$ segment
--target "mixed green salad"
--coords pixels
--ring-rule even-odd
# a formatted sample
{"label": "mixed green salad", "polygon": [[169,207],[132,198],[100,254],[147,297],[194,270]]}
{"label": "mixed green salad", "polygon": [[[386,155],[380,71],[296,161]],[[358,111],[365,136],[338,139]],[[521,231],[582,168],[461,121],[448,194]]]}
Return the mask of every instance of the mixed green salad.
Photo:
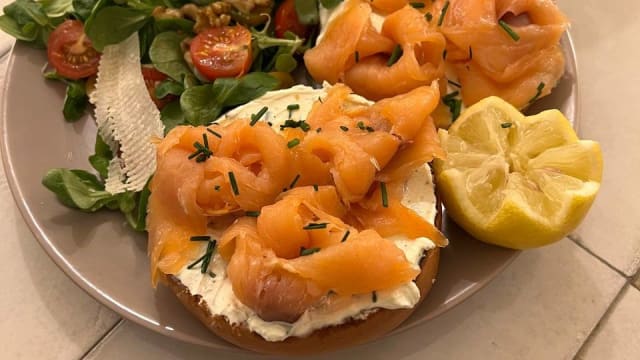
{"label": "mixed green salad", "polygon": [[[54,0],[17,0],[3,9],[4,15],[0,16],[0,29],[24,43],[46,50],[50,70],[43,74],[45,79],[66,83],[66,94],[62,112],[66,121],[73,122],[81,119],[89,108],[89,97],[95,86],[101,54],[107,46],[121,43],[137,32],[140,46],[141,70],[149,95],[159,109],[166,133],[179,124],[208,125],[230,108],[249,102],[271,90],[294,86],[292,73],[297,69],[301,54],[313,45],[318,31],[319,7],[333,8],[343,0]],[[113,154],[109,146],[97,134],[94,154],[88,158],[94,172],[76,169],[52,169],[43,177],[43,183],[66,206],[90,212],[102,209],[120,210],[134,230],[144,231],[147,201],[149,196],[148,186],[141,191],[112,194],[106,191],[104,183]]]}

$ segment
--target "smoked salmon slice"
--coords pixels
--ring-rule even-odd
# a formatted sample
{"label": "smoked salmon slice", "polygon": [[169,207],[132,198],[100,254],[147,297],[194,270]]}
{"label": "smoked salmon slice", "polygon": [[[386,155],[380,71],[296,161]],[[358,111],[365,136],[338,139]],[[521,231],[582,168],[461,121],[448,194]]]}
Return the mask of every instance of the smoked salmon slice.
{"label": "smoked salmon slice", "polygon": [[[389,240],[383,238],[372,229],[359,232],[343,223],[337,216],[346,214],[334,188],[329,186],[320,188],[306,187],[293,190],[273,205],[265,207],[257,219],[241,218],[222,235],[219,252],[229,260],[227,271],[234,292],[239,299],[266,320],[293,322],[306,310],[330,291],[346,296],[391,288],[413,279],[420,272],[408,262],[402,251]],[[308,253],[304,253],[304,249],[313,249]]]}
{"label": "smoked salmon slice", "polygon": [[[552,0],[494,0],[486,1],[464,0],[452,0],[443,16],[441,30],[447,39],[447,61],[452,64],[462,88],[463,101],[468,106],[486,97],[493,95],[500,96],[518,108],[524,108],[533,100],[548,95],[560,79],[564,71],[564,57],[559,45],[560,38],[568,26],[566,18]],[[442,15],[445,1],[440,0],[434,5]]]}
{"label": "smoked salmon slice", "polygon": [[[409,5],[404,1],[380,1],[348,0],[343,11],[327,28],[325,35],[317,46],[305,53],[305,63],[308,71],[316,81],[327,81],[333,84],[341,80],[357,93],[369,99],[376,100],[405,93],[419,86],[428,85],[444,75],[444,62],[442,56],[446,43],[445,38],[428,24],[421,12]],[[384,21],[381,32],[377,32],[369,19],[372,6],[392,11]],[[398,61],[389,60],[397,45],[403,54],[396,54]]]}

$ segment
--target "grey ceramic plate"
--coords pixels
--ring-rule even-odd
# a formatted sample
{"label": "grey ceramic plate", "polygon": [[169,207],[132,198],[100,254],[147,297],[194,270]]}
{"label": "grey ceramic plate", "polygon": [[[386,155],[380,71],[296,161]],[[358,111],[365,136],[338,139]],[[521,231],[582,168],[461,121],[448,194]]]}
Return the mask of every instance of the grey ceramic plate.
{"label": "grey ceramic plate", "polygon": [[[172,293],[162,286],[156,291],[151,288],[146,253],[146,237],[129,230],[120,214],[105,212],[87,214],[65,208],[39,182],[48,169],[58,167],[89,169],[87,157],[92,153],[96,129],[90,115],[73,124],[64,122],[61,112],[64,90],[63,85],[42,79],[41,69],[46,60],[45,52],[18,44],[13,48],[8,69],[2,116],[2,152],[7,177],[17,204],[25,220],[44,249],[55,262],[74,282],[99,301],[126,318],[156,331],[181,340],[220,349],[238,349],[213,335],[182,307]],[[456,305],[476,292],[497,275],[517,256],[517,252],[487,245],[472,239],[449,221],[445,220],[446,232],[452,244],[443,250],[437,281],[427,299],[395,333],[402,332],[424,323]],[[533,110],[548,108],[560,108],[574,121],[577,115],[577,91],[575,58],[570,38],[566,36],[562,41],[567,60],[566,75],[552,96],[542,99]]]}

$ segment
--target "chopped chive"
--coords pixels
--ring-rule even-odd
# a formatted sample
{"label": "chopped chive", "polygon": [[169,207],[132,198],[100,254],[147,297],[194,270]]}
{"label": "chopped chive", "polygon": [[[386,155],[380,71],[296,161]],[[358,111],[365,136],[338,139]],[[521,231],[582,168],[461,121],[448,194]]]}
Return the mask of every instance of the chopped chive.
{"label": "chopped chive", "polygon": [[512,127],[512,123],[502,123],[501,126],[503,128],[508,128]]}
{"label": "chopped chive", "polygon": [[316,131],[318,133],[320,133],[322,130],[322,128],[317,128]]}
{"label": "chopped chive", "polygon": [[208,132],[219,138],[223,137],[218,133],[208,128],[207,127],[207,132]]}
{"label": "chopped chive", "polygon": [[[188,158],[190,160],[194,158],[196,158],[196,162],[203,162],[207,160],[213,154],[209,148],[208,147],[208,142],[209,141],[205,140],[206,146],[197,141],[193,143],[193,145],[196,150],[196,151],[189,155]],[[206,139],[205,134],[203,134],[203,139]]]}
{"label": "chopped chive", "polygon": [[219,186],[221,185],[215,185],[214,188],[215,191],[219,191],[221,187]]}
{"label": "chopped chive", "polygon": [[425,19],[429,22],[431,22],[433,18],[433,15],[429,12],[428,11],[425,15]]}
{"label": "chopped chive", "polygon": [[449,100],[453,99],[457,96],[459,95],[459,91],[455,91],[448,94],[443,97],[443,102],[445,102]]}
{"label": "chopped chive", "polygon": [[317,192],[319,188],[317,184],[313,184],[314,191],[316,191]]}
{"label": "chopped chive", "polygon": [[390,67],[396,63],[402,55],[403,53],[402,47],[400,45],[396,45],[393,50],[387,62],[387,66]]}
{"label": "chopped chive", "polygon": [[208,149],[209,147],[208,138],[206,133],[203,133],[202,135],[204,147]]}
{"label": "chopped chive", "polygon": [[212,256],[217,242],[216,240],[213,240],[208,243],[207,248],[204,259],[203,259],[201,267],[201,273],[203,274],[207,272],[211,259]]}
{"label": "chopped chive", "polygon": [[372,293],[372,302],[375,303],[377,302],[377,293],[378,292],[374,291]]}
{"label": "chopped chive", "polygon": [[380,186],[382,202],[383,207],[388,208],[388,196],[387,192],[386,183],[384,182],[380,182]]}
{"label": "chopped chive", "polygon": [[536,101],[540,96],[545,86],[545,84],[544,82],[540,82],[537,88],[536,94],[529,100],[529,104],[530,104]]}
{"label": "chopped chive", "polygon": [[323,103],[323,101],[319,95],[318,97],[318,101],[321,103]]}
{"label": "chopped chive", "polygon": [[239,195],[239,191],[238,186],[236,181],[235,176],[233,172],[228,172],[228,175],[229,179],[233,192],[235,195]]}
{"label": "chopped chive", "polygon": [[366,126],[365,130],[369,132],[373,132],[375,131],[373,127],[369,126]]}
{"label": "chopped chive", "polygon": [[284,130],[286,128],[299,128],[306,132],[310,130],[310,125],[304,120],[297,121],[290,119],[289,119],[284,122],[284,124],[280,125],[280,130]]}
{"label": "chopped chive", "polygon": [[189,161],[190,160],[199,155],[200,155],[200,151],[197,151],[193,153],[188,156]]}
{"label": "chopped chive", "polygon": [[355,57],[355,62],[358,63],[359,63],[359,52],[357,51],[356,50],[354,55]]}
{"label": "chopped chive", "polygon": [[359,129],[364,130],[365,130],[365,126],[363,121],[358,121],[356,125]]}
{"label": "chopped chive", "polygon": [[311,230],[324,229],[326,228],[328,223],[310,223],[303,227],[303,230]]}
{"label": "chopped chive", "polygon": [[347,132],[349,129],[349,128],[343,125],[339,127],[341,128],[340,129],[343,131]]}
{"label": "chopped chive", "polygon": [[443,24],[444,18],[446,14],[450,4],[450,1],[446,1],[446,2],[441,12],[437,25],[440,26]]}
{"label": "chopped chive", "polygon": [[345,242],[350,234],[350,232],[351,231],[347,230],[341,240],[341,242]]}
{"label": "chopped chive", "polygon": [[442,57],[444,61],[445,59],[446,61],[447,53],[448,53],[446,49],[443,51]]}
{"label": "chopped chive", "polygon": [[254,126],[257,121],[268,111],[268,107],[264,106],[257,112],[259,113],[253,114],[251,116],[251,120],[250,125],[253,126]]}
{"label": "chopped chive", "polygon": [[301,247],[300,250],[300,256],[307,256],[320,251],[320,248],[315,247],[313,248],[306,249],[303,247]]}
{"label": "chopped chive", "polygon": [[290,120],[292,117],[292,112],[299,109],[300,108],[299,104],[289,104],[287,107],[287,109],[289,113],[288,116]]}
{"label": "chopped chive", "polygon": [[301,175],[299,174],[297,174],[295,178],[293,180],[289,187],[289,189],[292,189],[296,184],[300,178]]}
{"label": "chopped chive", "polygon": [[216,274],[210,271],[209,270],[208,274],[211,278],[215,278],[216,276]]}
{"label": "chopped chive", "polygon": [[192,269],[197,265],[203,261],[207,254],[206,253],[203,255],[195,261],[189,265],[188,264],[187,269]]}
{"label": "chopped chive", "polygon": [[297,138],[295,138],[293,139],[287,143],[287,147],[290,148],[292,148],[300,144],[300,140]]}
{"label": "chopped chive", "polygon": [[260,215],[260,211],[246,211],[245,214],[246,216],[253,217],[258,217]]}
{"label": "chopped chive", "polygon": [[461,84],[458,83],[451,80],[447,80],[448,83],[456,87],[461,88]]}
{"label": "chopped chive", "polygon": [[469,46],[469,60],[472,60],[473,58],[473,51],[471,46]]}
{"label": "chopped chive", "polygon": [[518,41],[520,40],[520,36],[504,21],[503,20],[499,20],[499,24],[507,33],[513,40],[517,42]]}
{"label": "chopped chive", "polygon": [[424,8],[425,6],[425,4],[421,2],[411,2],[410,5],[414,8],[418,9],[420,8]]}
{"label": "chopped chive", "polygon": [[203,235],[199,236],[194,236],[190,237],[190,241],[208,241],[212,238],[210,236],[206,235]]}

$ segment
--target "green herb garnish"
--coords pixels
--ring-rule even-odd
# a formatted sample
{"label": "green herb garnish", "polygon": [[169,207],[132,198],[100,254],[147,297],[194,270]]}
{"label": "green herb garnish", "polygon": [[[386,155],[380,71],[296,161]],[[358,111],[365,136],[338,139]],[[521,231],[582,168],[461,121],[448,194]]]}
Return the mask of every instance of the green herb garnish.
{"label": "green herb garnish", "polygon": [[377,302],[377,293],[378,292],[374,291],[372,293],[372,302],[375,303]]}
{"label": "green herb garnish", "polygon": [[253,126],[254,126],[261,117],[268,111],[268,107],[265,106],[259,110],[258,113],[254,114],[251,115],[251,120],[250,125]]}
{"label": "green herb garnish", "polygon": [[354,55],[355,57],[355,62],[358,63],[359,63],[359,52],[357,51],[356,50]]}
{"label": "green herb garnish", "polygon": [[445,59],[446,61],[447,53],[448,53],[446,49],[443,51],[442,57],[444,61]]}
{"label": "green herb garnish", "polygon": [[499,24],[512,39],[517,42],[518,41],[520,40],[520,36],[504,21],[503,20],[499,20]]}
{"label": "green herb garnish", "polygon": [[536,94],[529,100],[529,104],[530,104],[536,101],[540,96],[545,86],[545,84],[546,83],[542,82],[538,85]]}
{"label": "green herb garnish", "polygon": [[410,2],[410,5],[414,8],[418,9],[426,7],[425,6],[425,4],[421,2]]}
{"label": "green herb garnish", "polygon": [[190,241],[210,241],[211,239],[211,237],[207,235],[202,235],[198,236],[194,236],[190,237]]}
{"label": "green herb garnish", "polygon": [[324,229],[326,228],[328,223],[310,223],[303,227],[303,230],[311,230]]}
{"label": "green herb garnish", "polygon": [[428,11],[425,15],[424,14],[425,18],[428,22],[431,22],[433,18],[433,15],[429,12]]}
{"label": "green herb garnish", "polygon": [[440,26],[443,24],[444,18],[446,14],[450,4],[450,1],[446,1],[446,2],[441,12],[437,25]]}
{"label": "green herb garnish", "polygon": [[228,175],[229,179],[233,192],[235,195],[239,195],[239,191],[238,186],[236,181],[235,176],[233,172],[228,172]]}
{"label": "green herb garnish", "polygon": [[386,183],[384,182],[380,182],[380,186],[382,202],[383,207],[388,208],[388,196],[387,192]]}
{"label": "green herb garnish", "polygon": [[396,63],[402,55],[403,53],[402,47],[400,45],[396,45],[393,50],[387,62],[387,66],[390,67]]}
{"label": "green herb garnish", "polygon": [[347,230],[341,240],[341,242],[345,242],[350,234],[350,232],[351,231]]}
{"label": "green herb garnish", "polygon": [[341,128],[340,129],[345,132],[346,132],[350,129],[349,128],[343,125],[339,127]]}
{"label": "green herb garnish", "polygon": [[207,128],[207,132],[208,132],[217,137],[220,138],[222,137],[221,134],[218,133],[211,129]]}
{"label": "green herb garnish", "polygon": [[295,178],[293,180],[289,187],[289,189],[291,189],[295,186],[297,182],[300,178],[301,175],[299,174],[297,174]]}
{"label": "green herb garnish", "polygon": [[501,128],[508,128],[512,127],[512,123],[502,123],[501,126]]}
{"label": "green herb garnish", "polygon": [[187,269],[192,269],[200,263],[200,270],[202,274],[207,273],[208,268],[211,260],[211,258],[214,252],[217,241],[215,239],[208,242],[207,247],[205,254],[192,263],[187,266]]}
{"label": "green herb garnish", "polygon": [[260,215],[260,211],[246,211],[245,214],[245,216],[252,217],[258,217]]}
{"label": "green herb garnish", "polygon": [[300,144],[300,140],[298,138],[294,138],[287,143],[287,147],[290,149]]}
{"label": "green herb garnish", "polygon": [[472,60],[473,58],[473,51],[471,46],[469,46],[469,60]]}
{"label": "green herb garnish", "polygon": [[359,129],[363,130],[367,129],[366,128],[363,121],[358,121],[356,125]]}
{"label": "green herb garnish", "polygon": [[320,251],[320,248],[317,247],[306,249],[303,247],[301,247],[300,250],[300,256],[307,256]]}
{"label": "green herb garnish", "polygon": [[317,184],[313,184],[314,191],[316,191],[317,192],[319,188]]}
{"label": "green herb garnish", "polygon": [[297,121],[289,119],[284,122],[284,124],[280,125],[280,129],[281,131],[285,129],[286,128],[299,128],[306,132],[310,130],[310,125],[304,120]]}

